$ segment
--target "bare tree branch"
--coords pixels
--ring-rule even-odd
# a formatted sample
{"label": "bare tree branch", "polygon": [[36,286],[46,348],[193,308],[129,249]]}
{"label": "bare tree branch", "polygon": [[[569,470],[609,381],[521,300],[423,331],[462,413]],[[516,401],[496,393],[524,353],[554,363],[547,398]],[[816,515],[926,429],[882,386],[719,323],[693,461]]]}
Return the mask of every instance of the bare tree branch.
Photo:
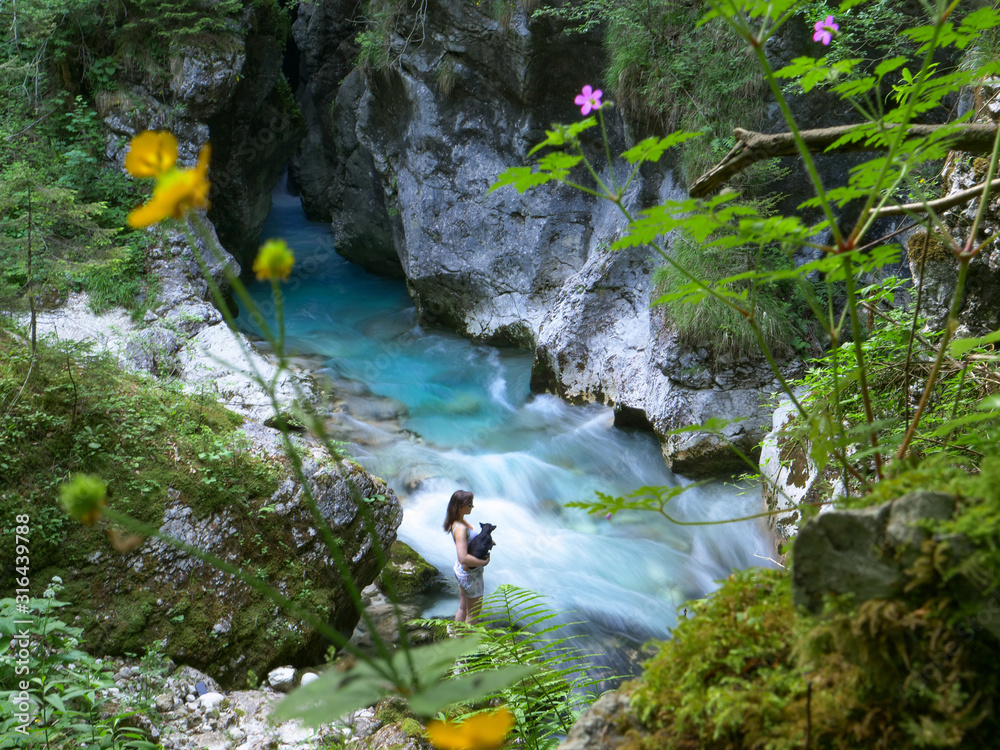
{"label": "bare tree branch", "polygon": [[[981,183],[970,188],[932,201],[899,205],[885,206],[874,212],[878,216],[887,216],[902,215],[908,213],[925,213],[932,209],[938,211],[949,208],[967,201],[982,194],[986,183]],[[1000,187],[1000,178],[990,181],[990,191]]]}
{"label": "bare tree branch", "polygon": [[[705,197],[719,188],[726,180],[755,163],[768,158],[798,154],[798,148],[792,133],[767,134],[735,128],[734,132],[737,142],[733,149],[716,165],[707,171],[690,186],[689,193],[692,197]],[[996,124],[967,124],[957,129],[951,137],[950,148],[971,153],[989,153],[992,149],[996,131]],[[849,125],[800,131],[801,136],[811,152],[824,152],[839,139],[860,126]],[[907,132],[909,137],[923,137],[930,136],[943,127],[955,127],[951,125],[910,125]],[[863,139],[838,145],[834,152],[849,152],[881,150],[868,144]],[[890,129],[898,126],[886,126]]]}

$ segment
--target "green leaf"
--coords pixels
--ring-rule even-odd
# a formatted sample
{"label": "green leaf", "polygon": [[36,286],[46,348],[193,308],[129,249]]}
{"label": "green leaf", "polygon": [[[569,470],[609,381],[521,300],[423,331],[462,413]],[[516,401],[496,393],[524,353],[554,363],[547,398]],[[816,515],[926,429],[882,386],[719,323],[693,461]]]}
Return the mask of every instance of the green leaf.
{"label": "green leaf", "polygon": [[808,57],[799,57],[792,60],[790,64],[780,69],[774,73],[775,77],[780,78],[795,78],[806,75],[825,63],[825,58],[819,59]]}
{"label": "green leaf", "polygon": [[551,174],[540,172],[533,172],[530,167],[511,167],[499,175],[497,181],[488,189],[487,194],[491,193],[499,188],[511,185],[515,187],[519,193],[524,193],[529,189],[545,183],[553,179]]}
{"label": "green leaf", "polygon": [[741,417],[726,419],[715,417],[711,417],[699,425],[690,425],[672,430],[663,434],[669,436],[690,433],[706,432],[718,435],[722,435],[724,429],[730,425],[746,420],[749,417]]}
{"label": "green leaf", "polygon": [[550,174],[552,179],[563,180],[568,174],[570,169],[576,166],[582,160],[581,156],[572,155],[564,152],[553,152],[540,159],[538,163],[539,171]]}
{"label": "green leaf", "polygon": [[952,357],[959,358],[974,349],[1000,341],[1000,329],[984,336],[976,338],[962,338],[953,340],[949,346],[949,350]]}
{"label": "green leaf", "polygon": [[459,657],[471,652],[478,647],[482,639],[481,635],[476,634],[460,639],[451,638],[435,644],[415,649],[409,649],[409,657],[402,651],[397,651],[393,658],[393,666],[397,674],[409,676],[409,684],[431,684],[447,674]]}
{"label": "green leaf", "polygon": [[300,719],[305,725],[315,727],[338,719],[361,707],[372,705],[392,689],[393,685],[368,664],[362,662],[345,671],[331,669],[312,682],[296,689],[276,705],[272,715],[279,722],[295,718]]}
{"label": "green leaf", "polygon": [[649,137],[622,154],[623,158],[633,164],[637,162],[656,162],[667,149],[691,139],[704,134],[700,132],[679,131],[663,138]]}
{"label": "green leaf", "polygon": [[591,116],[581,121],[568,126],[560,124],[554,124],[552,131],[546,131],[546,140],[538,144],[529,151],[529,155],[532,155],[546,146],[562,146],[568,143],[572,144],[578,140],[579,134],[585,130],[597,125],[597,121],[595,117]]}
{"label": "green leaf", "polygon": [[955,430],[961,427],[967,427],[971,425],[976,425],[986,421],[992,421],[996,419],[996,415],[992,409],[986,413],[977,413],[967,414],[961,417],[947,421],[929,433],[931,437],[945,437]]}
{"label": "green leaf", "polygon": [[56,708],[56,710],[62,713],[66,713],[66,707],[61,697],[56,693],[50,693],[44,696],[46,701],[51,705]]}
{"label": "green leaf", "polygon": [[[907,62],[907,58],[900,56],[885,60],[878,65],[874,72],[876,77],[880,79],[889,73],[894,71]],[[908,72],[904,67],[904,78]]]}
{"label": "green leaf", "polygon": [[865,77],[860,79],[848,81],[834,86],[831,90],[839,95],[843,98],[855,98],[860,97],[872,90],[876,83],[875,77]]}
{"label": "green leaf", "polygon": [[409,705],[416,713],[427,716],[432,716],[439,710],[454,703],[476,701],[492,693],[506,688],[517,683],[538,671],[536,667],[529,665],[514,665],[495,670],[473,674],[454,679],[442,681],[420,690],[408,698]]}
{"label": "green leaf", "polygon": [[597,491],[598,500],[594,502],[576,501],[564,504],[568,508],[584,509],[589,515],[604,515],[608,513],[615,514],[624,510],[661,511],[671,500],[689,490],[706,485],[706,481],[687,484],[669,487],[657,486],[643,486],[624,497],[611,496]]}

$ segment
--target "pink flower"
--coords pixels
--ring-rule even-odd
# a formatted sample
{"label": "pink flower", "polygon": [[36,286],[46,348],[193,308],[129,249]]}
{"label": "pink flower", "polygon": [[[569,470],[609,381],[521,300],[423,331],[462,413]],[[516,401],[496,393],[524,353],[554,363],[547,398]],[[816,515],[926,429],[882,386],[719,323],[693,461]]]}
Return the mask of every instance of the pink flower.
{"label": "pink flower", "polygon": [[612,513],[610,512],[606,514],[605,518],[609,521],[612,519]]}
{"label": "pink flower", "polygon": [[839,27],[834,21],[834,16],[827,16],[825,20],[821,21],[817,21],[814,25],[815,32],[812,40],[820,42],[824,45],[829,45],[832,39],[833,33],[839,31]]}
{"label": "pink flower", "polygon": [[575,98],[575,104],[581,106],[581,114],[586,116],[593,110],[599,109],[602,105],[601,100],[602,90],[598,90],[594,91],[590,85],[585,85],[582,90],[582,93]]}

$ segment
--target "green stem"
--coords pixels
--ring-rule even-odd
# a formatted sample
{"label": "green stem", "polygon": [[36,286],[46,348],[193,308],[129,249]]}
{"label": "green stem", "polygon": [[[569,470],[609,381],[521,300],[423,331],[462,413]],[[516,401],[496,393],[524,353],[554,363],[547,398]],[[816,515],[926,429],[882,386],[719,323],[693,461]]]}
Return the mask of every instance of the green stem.
{"label": "green stem", "polygon": [[[360,593],[331,529],[320,512],[303,469],[300,454],[290,439],[286,428],[281,430],[283,445],[308,507],[360,617],[369,629],[376,647],[391,672],[391,657],[388,646],[380,637],[369,614],[363,605]],[[275,413],[281,413],[274,386],[266,382],[253,363],[246,342],[239,334],[233,317],[196,246],[192,243],[192,251],[225,321],[237,340],[246,360],[252,368],[255,381],[264,387]],[[199,228],[203,240],[218,262],[222,264],[227,280],[241,300],[245,300],[248,313],[260,312],[242,283],[230,269],[221,247],[216,245],[199,215],[192,214],[195,226]],[[379,663],[358,651],[349,649],[352,654],[379,670]],[[193,241],[186,222],[184,227],[190,243]],[[329,442],[323,441],[331,456],[336,455],[336,451],[329,451]],[[302,394],[296,385],[296,393],[301,398]],[[378,539],[373,539],[373,545],[378,547]],[[269,342],[274,344],[274,337],[268,337]],[[280,375],[281,368],[277,369],[276,378]],[[262,329],[269,331],[263,324]]]}
{"label": "green stem", "polygon": [[582,159],[582,162],[602,192],[596,192],[570,182],[566,181],[567,185],[578,188],[598,197],[610,200],[620,205],[620,200],[616,194],[608,190],[605,184],[600,178],[587,157],[583,152],[582,148],[578,144],[577,149]]}
{"label": "green stem", "polygon": [[992,152],[984,182],[984,188],[980,200],[976,215],[969,233],[968,239],[963,253],[971,258],[981,250],[982,244],[973,251],[979,227],[989,202],[990,187],[997,168],[998,155],[1000,155],[1000,128],[998,128],[994,141]]}
{"label": "green stem", "polygon": [[929,249],[932,227],[928,225],[924,239],[919,268],[919,279],[912,321],[910,327],[910,331],[904,368],[903,404],[904,420],[908,423],[910,419],[909,398],[910,376],[911,372],[912,352],[918,324],[924,286],[926,261]]}
{"label": "green stem", "polygon": [[279,372],[284,366],[285,353],[284,348],[286,330],[285,329],[282,292],[279,281],[276,278],[271,280],[272,295],[274,300],[275,306],[278,336],[276,353],[279,358]]}
{"label": "green stem", "polygon": [[[900,459],[905,456],[926,406],[935,383],[950,340],[958,326],[958,314],[960,309],[969,264],[982,248],[983,244],[976,245],[977,232],[989,201],[989,191],[1000,153],[1000,127],[995,138],[982,194],[976,215],[963,249],[955,254],[959,261],[959,273],[954,294],[939,349],[916,411],[897,454]],[[959,0],[954,0],[948,10],[949,14]]]}
{"label": "green stem", "polygon": [[855,226],[852,230],[852,241],[856,244],[873,220],[869,213],[877,198],[881,196],[883,200],[888,196],[882,196],[882,186],[896,156],[905,139],[907,130],[904,124],[911,123],[921,88],[928,82],[927,73],[932,65],[934,54],[938,47],[937,42],[944,24],[960,0],[953,0],[952,4],[936,19],[932,37],[928,45],[928,51],[924,58],[920,72],[916,75],[917,89],[911,93],[906,102],[906,107],[898,127],[894,128],[895,132],[884,159],[881,171],[868,196],[864,207],[859,214]]}
{"label": "green stem", "polygon": [[616,180],[616,172],[610,151],[610,146],[606,131],[605,123],[603,115],[603,107],[598,107],[598,119],[600,123],[605,149],[608,167],[611,175],[612,184],[614,188],[616,198],[620,200],[621,195],[618,191]]}
{"label": "green stem", "polygon": [[764,75],[796,143],[804,165],[815,190],[822,209],[833,234],[835,242],[838,247],[843,246],[843,238],[821,179],[808,146],[802,137],[800,130],[789,105],[779,85],[765,53],[763,45],[757,44],[751,44],[752,49],[760,64]]}
{"label": "green stem", "polygon": [[591,189],[576,183],[569,180],[563,180],[563,184],[599,198],[607,199],[609,196],[606,192],[604,193]]}
{"label": "green stem", "polygon": [[809,507],[814,508],[832,503],[832,500],[819,503],[801,503],[786,509],[766,511],[759,513],[742,517],[721,520],[705,521],[681,521],[674,518],[667,513],[665,509],[665,504],[659,508],[658,512],[666,518],[670,522],[680,526],[705,526],[720,525],[750,520],[800,511],[805,508]]}
{"label": "green stem", "polygon": [[870,439],[874,452],[876,475],[878,479],[882,480],[882,459],[876,432],[873,426],[874,418],[867,379],[867,373],[861,336],[860,321],[858,313],[854,278],[850,255],[846,252],[842,257],[845,279],[848,307],[850,312],[849,317],[851,324],[854,349],[858,370],[859,379]]}
{"label": "green stem", "polygon": [[952,420],[956,418],[963,390],[970,365],[966,364],[962,369],[960,378],[950,419]]}
{"label": "green stem", "polygon": [[922,393],[920,401],[906,432],[897,454],[897,460],[905,457],[910,443],[913,439],[915,432],[925,410],[949,343],[958,325],[958,312],[960,308],[970,257],[960,256],[959,261],[959,274],[952,303],[936,357]]}

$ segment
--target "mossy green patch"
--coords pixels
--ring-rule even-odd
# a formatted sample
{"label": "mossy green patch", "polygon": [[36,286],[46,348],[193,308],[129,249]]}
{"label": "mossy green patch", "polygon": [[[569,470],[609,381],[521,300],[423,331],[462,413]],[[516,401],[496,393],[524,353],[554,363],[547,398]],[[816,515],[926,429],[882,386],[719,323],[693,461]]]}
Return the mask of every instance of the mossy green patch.
{"label": "mossy green patch", "polygon": [[416,720],[416,714],[411,711],[405,701],[397,697],[388,697],[381,700],[374,708],[374,718],[382,724],[383,726],[402,722],[406,720]]}
{"label": "mossy green patch", "polygon": [[929,233],[925,231],[914,233],[906,243],[907,254],[911,261],[917,264],[921,263],[921,258],[925,257],[927,261],[942,261],[954,258],[950,248],[938,232]]}
{"label": "mossy green patch", "polygon": [[692,618],[681,620],[671,641],[663,643],[658,654],[648,664],[636,696],[638,711],[643,722],[669,737],[697,737],[702,740],[745,737],[749,746],[778,721],[789,704],[805,694],[805,680],[795,671],[790,655],[797,620],[791,603],[790,578],[781,572],[753,570],[732,575],[714,595],[691,606]]}
{"label": "mossy green patch", "polygon": [[249,499],[271,494],[277,488],[277,468],[252,453],[248,440],[237,431],[243,419],[207,397],[185,396],[179,385],[125,372],[108,356],[91,354],[84,345],[72,343],[40,344],[34,363],[27,348],[10,341],[0,344],[5,367],[0,374],[0,398],[10,399],[4,429],[0,434],[0,518],[5,524],[12,515],[29,512],[33,518],[32,557],[34,566],[65,565],[67,555],[80,556],[94,551],[101,539],[70,523],[56,504],[56,488],[73,473],[95,474],[106,480],[109,506],[148,524],[159,524],[170,490],[203,516],[222,506],[247,503]]}
{"label": "mossy green patch", "polygon": [[410,547],[401,541],[396,541],[391,547],[388,561],[378,580],[379,587],[383,589],[391,588],[397,595],[404,598],[424,591],[431,585],[438,574],[438,570],[428,563]]}
{"label": "mossy green patch", "polygon": [[[181,599],[166,583],[162,589],[134,590],[128,585],[129,569],[123,568],[124,579],[105,589],[98,584],[107,576],[108,564],[119,562],[103,523],[88,527],[70,519],[57,504],[58,486],[74,473],[95,474],[107,482],[109,507],[155,528],[163,522],[167,504],[190,507],[194,518],[203,518],[225,507],[250,528],[259,523],[262,541],[276,551],[289,544],[292,532],[273,523],[261,523],[251,512],[276,490],[281,466],[256,456],[239,429],[242,419],[209,398],[185,396],[178,385],[124,372],[108,356],[91,354],[81,344],[40,342],[34,362],[20,334],[8,329],[0,339],[0,401],[6,404],[0,448],[0,526],[12,530],[14,516],[25,514],[30,518],[31,585],[40,592],[53,574],[64,578],[73,613],[82,615],[81,626],[92,628],[100,649],[115,653],[142,652],[152,640],[169,637],[181,651],[193,651],[223,615],[213,597]],[[0,571],[4,585],[12,586],[12,568]],[[259,561],[274,564],[286,558],[271,555]]]}
{"label": "mossy green patch", "polygon": [[425,728],[416,719],[408,718],[402,721],[399,725],[400,728],[407,736],[420,738],[425,736]]}
{"label": "mossy green patch", "polygon": [[1000,578],[1000,563],[994,549],[1000,521],[1000,457],[986,457],[981,475],[961,475],[932,466],[916,467],[884,485],[902,491],[914,483],[948,487],[960,500],[956,519],[935,522],[934,535],[922,544],[902,596],[854,602],[851,597],[830,598],[822,615],[814,618],[792,608],[790,572],[755,569],[733,574],[713,595],[690,606],[691,616],[683,619],[630,689],[644,731],[632,733],[630,748],[774,748],[983,747],[989,746],[1000,725],[991,707],[1000,697],[1000,678],[992,667],[1000,655],[1000,642],[983,619],[991,584]]}

